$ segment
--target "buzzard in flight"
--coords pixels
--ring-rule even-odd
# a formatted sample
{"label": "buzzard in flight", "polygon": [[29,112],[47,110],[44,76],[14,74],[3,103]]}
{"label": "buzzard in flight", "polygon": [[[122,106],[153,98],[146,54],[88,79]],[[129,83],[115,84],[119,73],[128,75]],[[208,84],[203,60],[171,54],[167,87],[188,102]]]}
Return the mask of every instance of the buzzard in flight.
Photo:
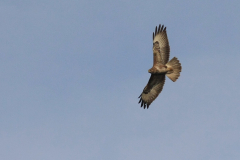
{"label": "buzzard in flight", "polygon": [[148,110],[150,104],[155,100],[162,90],[165,82],[165,75],[169,78],[174,82],[177,80],[180,75],[181,69],[182,69],[181,65],[179,61],[176,57],[172,58],[169,62],[170,48],[167,36],[166,27],[163,26],[165,25],[159,25],[159,27],[156,26],[155,33],[153,31],[153,67],[147,71],[152,74],[147,84],[143,90],[143,91],[139,97],[140,98],[139,103],[141,103],[141,107],[146,108],[146,106]]}

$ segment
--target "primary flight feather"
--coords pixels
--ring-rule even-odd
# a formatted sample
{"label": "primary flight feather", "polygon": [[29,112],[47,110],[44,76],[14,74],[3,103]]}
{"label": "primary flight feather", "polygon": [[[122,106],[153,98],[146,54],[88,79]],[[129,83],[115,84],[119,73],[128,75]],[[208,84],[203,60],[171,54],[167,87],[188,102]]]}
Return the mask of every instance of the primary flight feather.
{"label": "primary flight feather", "polygon": [[182,69],[181,65],[179,61],[176,57],[172,58],[169,62],[170,48],[167,36],[166,27],[163,27],[165,26],[160,24],[158,28],[156,25],[155,32],[153,32],[153,67],[147,71],[152,74],[147,84],[143,90],[143,91],[139,97],[140,98],[139,103],[141,103],[141,107],[146,108],[148,109],[150,104],[155,100],[162,90],[165,82],[165,74],[169,78],[174,82],[177,80],[180,75],[181,69]]}

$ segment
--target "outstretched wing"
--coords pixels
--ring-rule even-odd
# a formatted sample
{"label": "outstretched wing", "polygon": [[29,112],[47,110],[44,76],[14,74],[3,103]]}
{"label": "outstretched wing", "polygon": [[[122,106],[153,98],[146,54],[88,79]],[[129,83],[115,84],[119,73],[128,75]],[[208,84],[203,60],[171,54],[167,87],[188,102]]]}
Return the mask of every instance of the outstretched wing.
{"label": "outstretched wing", "polygon": [[143,106],[145,110],[146,107],[149,108],[149,106],[157,97],[162,90],[165,82],[165,74],[152,74],[148,82],[148,83],[139,97],[140,99],[139,103],[141,103],[141,107]]}
{"label": "outstretched wing", "polygon": [[158,41],[160,49],[160,52],[163,64],[165,64],[169,61],[170,49],[170,48],[167,35],[166,31],[166,27],[163,26],[165,25],[159,25],[158,29],[156,25],[155,32],[155,34],[153,31],[153,44]]}

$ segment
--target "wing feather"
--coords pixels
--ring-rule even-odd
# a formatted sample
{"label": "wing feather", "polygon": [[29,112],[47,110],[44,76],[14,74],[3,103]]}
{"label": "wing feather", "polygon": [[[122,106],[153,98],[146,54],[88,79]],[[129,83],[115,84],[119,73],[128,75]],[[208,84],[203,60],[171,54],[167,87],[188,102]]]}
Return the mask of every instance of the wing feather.
{"label": "wing feather", "polygon": [[141,107],[144,106],[144,110],[146,107],[149,108],[149,106],[158,96],[162,90],[165,82],[165,74],[152,74],[148,82],[148,83],[144,89],[142,93],[139,97],[140,98],[139,103],[141,103]]}
{"label": "wing feather", "polygon": [[170,48],[167,35],[166,29],[167,28],[163,26],[165,25],[159,25],[158,29],[157,26],[155,29],[155,33],[153,33],[153,42],[154,44],[157,40],[159,42],[160,50],[160,52],[162,59],[163,64],[165,64],[169,61],[170,49]]}

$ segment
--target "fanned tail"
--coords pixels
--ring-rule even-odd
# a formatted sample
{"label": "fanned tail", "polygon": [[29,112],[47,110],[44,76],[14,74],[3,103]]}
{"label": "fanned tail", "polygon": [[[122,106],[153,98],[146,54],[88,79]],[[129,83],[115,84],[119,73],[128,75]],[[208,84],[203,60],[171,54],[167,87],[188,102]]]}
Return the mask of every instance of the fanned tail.
{"label": "fanned tail", "polygon": [[169,71],[166,73],[168,74],[166,74],[168,78],[169,78],[174,82],[177,80],[180,75],[181,70],[182,70],[181,64],[177,58],[175,57],[171,59],[166,65]]}

